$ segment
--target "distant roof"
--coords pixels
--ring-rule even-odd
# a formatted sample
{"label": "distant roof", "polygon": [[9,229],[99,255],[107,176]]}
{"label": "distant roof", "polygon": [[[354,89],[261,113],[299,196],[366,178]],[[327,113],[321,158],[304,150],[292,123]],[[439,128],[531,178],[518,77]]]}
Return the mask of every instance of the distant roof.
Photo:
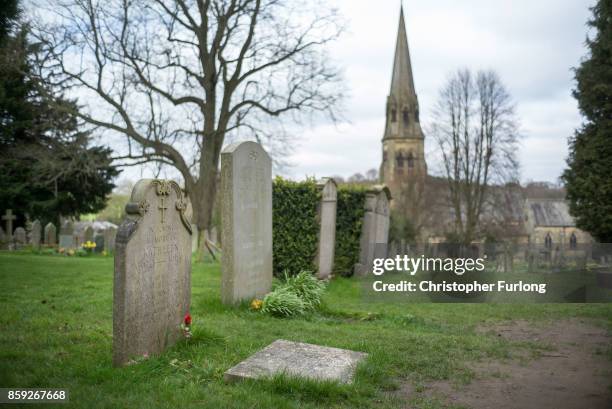
{"label": "distant roof", "polygon": [[527,210],[535,226],[565,227],[570,226],[575,226],[575,222],[573,218],[569,213],[569,209],[566,201],[557,199],[528,199],[526,202]]}

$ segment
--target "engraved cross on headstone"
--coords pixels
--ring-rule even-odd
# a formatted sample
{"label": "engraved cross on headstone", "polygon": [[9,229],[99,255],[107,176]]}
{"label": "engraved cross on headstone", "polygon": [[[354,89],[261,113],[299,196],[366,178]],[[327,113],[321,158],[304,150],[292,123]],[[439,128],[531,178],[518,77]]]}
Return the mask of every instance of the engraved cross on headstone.
{"label": "engraved cross on headstone", "polygon": [[13,221],[16,220],[16,216],[12,214],[12,209],[7,209],[5,215],[2,216],[2,220],[6,221],[7,235],[7,236],[9,238],[9,242],[12,237],[13,231]]}
{"label": "engraved cross on headstone", "polygon": [[161,222],[163,225],[164,221],[164,212],[169,208],[166,206],[164,206],[164,198],[162,195],[160,198],[161,202],[158,208],[161,212]]}

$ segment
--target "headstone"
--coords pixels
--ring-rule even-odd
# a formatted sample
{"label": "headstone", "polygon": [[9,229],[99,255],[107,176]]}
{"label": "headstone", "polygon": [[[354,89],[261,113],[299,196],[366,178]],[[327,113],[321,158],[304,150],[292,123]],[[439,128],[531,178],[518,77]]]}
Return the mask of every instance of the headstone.
{"label": "headstone", "polygon": [[45,245],[50,246],[55,246],[57,241],[57,231],[55,225],[50,222],[45,226],[44,231],[44,241]]}
{"label": "headstone", "polygon": [[94,231],[92,226],[88,226],[84,229],[83,238],[83,243],[89,242],[93,242],[94,240]]}
{"label": "headstone", "polygon": [[12,209],[7,209],[5,215],[2,216],[2,220],[6,222],[6,229],[7,241],[10,242],[12,241],[13,227],[13,221],[17,220],[16,219],[16,216],[12,213]]}
{"label": "headstone", "polygon": [[362,225],[362,230],[360,240],[360,248],[359,261],[355,266],[354,271],[355,275],[363,276],[370,272],[374,258],[385,258],[387,255],[388,235],[389,229],[389,203],[391,198],[389,189],[383,185],[378,185],[366,192],[365,207],[365,212]]}
{"label": "headstone", "polygon": [[103,234],[98,234],[94,236],[94,240],[93,241],[96,245],[95,249],[93,250],[98,253],[99,253],[105,250],[104,243],[104,238]]}
{"label": "headstone", "polygon": [[388,254],[388,242],[390,222],[390,195],[389,191],[386,187],[381,189],[377,193],[376,210],[375,208],[376,220],[375,253],[374,258],[386,258]]}
{"label": "headstone", "polygon": [[268,378],[281,374],[321,381],[334,381],[347,384],[352,382],[355,370],[359,362],[367,357],[367,353],[283,340],[276,340],[271,344],[242,362],[226,371],[224,377],[226,381],[236,381],[246,379],[256,379],[264,377]]}
{"label": "headstone", "polygon": [[140,181],[134,186],[130,201],[126,206],[127,217],[118,229],[115,250],[113,313],[113,362],[115,366],[124,365],[134,358],[160,353],[175,343],[183,334],[180,327],[190,307],[191,287],[191,223],[185,214],[186,204],[179,186],[175,181],[146,179]]}
{"label": "headstone", "polygon": [[318,268],[317,277],[321,279],[327,279],[331,274],[333,269],[334,261],[336,226],[337,192],[337,186],[335,181],[330,178],[321,180],[318,185],[322,191],[321,201],[318,211],[318,216],[320,225],[318,249],[316,259],[316,264]]}
{"label": "headstone", "polygon": [[71,249],[75,248],[74,226],[72,221],[66,220],[61,226],[60,230],[59,239],[59,247],[66,249]]}
{"label": "headstone", "polygon": [[0,225],[0,244],[3,243],[5,243],[7,240],[6,233],[5,233],[3,228]]}
{"label": "headstone", "polygon": [[14,234],[14,240],[16,247],[20,247],[24,246],[27,242],[27,236],[26,231],[23,227],[19,227],[15,229]]}
{"label": "headstone", "polygon": [[115,242],[117,233],[117,229],[114,227],[110,227],[103,231],[104,241],[104,250],[107,252],[114,252],[115,246]]}
{"label": "headstone", "polygon": [[270,291],[272,282],[272,195],[271,162],[269,155],[258,143],[248,141],[233,144],[225,148],[221,155],[221,182],[222,228],[223,245],[221,298],[224,303],[233,304],[245,300],[262,297]]}
{"label": "headstone", "polygon": [[39,220],[34,220],[31,225],[30,240],[30,244],[32,245],[33,249],[37,249],[36,250],[40,249],[42,228],[41,224]]}

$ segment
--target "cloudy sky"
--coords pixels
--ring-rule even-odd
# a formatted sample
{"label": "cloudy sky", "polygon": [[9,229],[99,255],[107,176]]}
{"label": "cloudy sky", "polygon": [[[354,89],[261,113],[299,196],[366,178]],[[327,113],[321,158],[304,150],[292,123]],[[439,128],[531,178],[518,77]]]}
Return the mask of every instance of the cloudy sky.
{"label": "cloudy sky", "polygon": [[[572,67],[576,66],[585,52],[584,42],[587,31],[586,23],[593,0],[439,0],[415,1],[403,0],[404,10],[416,87],[421,109],[421,119],[426,128],[438,91],[450,72],[460,67],[493,69],[498,72],[515,100],[523,134],[519,155],[523,181],[533,180],[556,181],[563,169],[567,152],[567,139],[581,121],[575,100],[570,96],[573,85]],[[337,125],[324,124],[304,130],[290,161],[294,165],[283,172],[292,177],[339,175],[346,177],[379,166],[381,158],[381,140],[384,127],[384,105],[389,88],[400,5],[399,0],[337,0],[338,7],[349,23],[349,30],[331,49],[331,54],[344,69],[350,95],[346,102],[348,123]],[[435,154],[433,145],[426,135],[426,153],[430,158]],[[429,166],[433,169],[437,165],[430,159]]]}

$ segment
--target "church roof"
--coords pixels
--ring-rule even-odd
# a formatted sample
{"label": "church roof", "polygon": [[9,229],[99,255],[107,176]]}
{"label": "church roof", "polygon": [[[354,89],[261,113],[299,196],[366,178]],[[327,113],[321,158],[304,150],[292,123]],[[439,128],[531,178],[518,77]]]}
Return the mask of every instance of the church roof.
{"label": "church roof", "polygon": [[414,95],[415,91],[410,56],[404,18],[403,7],[401,7],[400,14],[398,32],[397,36],[391,86],[390,95],[398,97],[403,94]]}
{"label": "church roof", "polygon": [[532,218],[533,226],[564,227],[568,227],[575,226],[575,222],[572,216],[570,215],[568,206],[566,200],[550,199],[527,199],[526,204],[528,215],[526,216]]}

